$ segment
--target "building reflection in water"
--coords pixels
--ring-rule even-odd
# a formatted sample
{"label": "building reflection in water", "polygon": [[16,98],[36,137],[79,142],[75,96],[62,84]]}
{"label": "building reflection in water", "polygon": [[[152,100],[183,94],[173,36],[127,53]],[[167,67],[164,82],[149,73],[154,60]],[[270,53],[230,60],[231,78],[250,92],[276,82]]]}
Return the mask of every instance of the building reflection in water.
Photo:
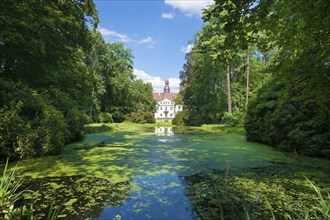
{"label": "building reflection in water", "polygon": [[173,136],[174,134],[172,130],[172,127],[155,127],[155,133],[161,136]]}

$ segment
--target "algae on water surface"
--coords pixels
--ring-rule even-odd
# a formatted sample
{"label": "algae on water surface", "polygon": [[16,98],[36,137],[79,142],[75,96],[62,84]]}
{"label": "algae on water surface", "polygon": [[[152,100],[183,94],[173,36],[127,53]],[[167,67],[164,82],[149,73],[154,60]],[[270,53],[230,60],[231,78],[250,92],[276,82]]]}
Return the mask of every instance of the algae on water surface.
{"label": "algae on water surface", "polygon": [[[113,218],[118,214],[127,218],[142,217],[153,218],[156,203],[161,208],[157,209],[158,217],[170,218],[168,213],[174,208],[180,215],[175,218],[197,217],[196,210],[204,216],[212,215],[208,210],[224,201],[222,196],[240,198],[237,202],[249,203],[253,208],[262,194],[269,196],[273,194],[286,195],[290,203],[295,201],[310,202],[306,197],[313,198],[310,191],[306,190],[306,181],[304,175],[323,187],[323,192],[330,192],[328,180],[330,167],[328,161],[286,154],[282,153],[264,145],[246,142],[244,136],[231,132],[226,133],[190,131],[174,131],[167,128],[167,132],[162,133],[158,128],[155,132],[139,131],[111,131],[100,133],[88,134],[83,141],[66,146],[62,154],[57,156],[27,160],[20,163],[20,173],[31,178],[26,185],[39,182],[34,189],[36,205],[42,212],[44,205],[39,201],[55,198],[58,202],[62,199],[52,196],[57,194],[67,198],[61,202],[63,216],[82,216],[96,218],[100,217]],[[201,181],[188,181],[196,175],[201,176]],[[226,192],[219,191],[219,185],[224,190],[226,185],[230,186]],[[78,206],[84,207],[82,212],[78,212]],[[222,181],[225,173],[229,180]],[[118,191],[118,194],[112,194],[109,190]],[[182,205],[173,203],[179,199]],[[186,208],[190,210],[190,214],[185,213]],[[261,208],[256,214],[264,212]],[[280,201],[271,200],[274,204]],[[91,209],[97,210],[95,214]]]}

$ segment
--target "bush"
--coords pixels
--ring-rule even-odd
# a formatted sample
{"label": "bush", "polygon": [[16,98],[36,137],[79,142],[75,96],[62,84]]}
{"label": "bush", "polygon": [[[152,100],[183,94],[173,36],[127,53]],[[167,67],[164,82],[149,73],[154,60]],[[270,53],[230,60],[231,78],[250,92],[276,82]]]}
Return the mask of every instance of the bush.
{"label": "bush", "polygon": [[47,98],[48,101],[60,111],[62,112],[67,128],[65,131],[65,143],[69,143],[75,141],[82,140],[83,136],[84,125],[88,123],[90,119],[84,112],[78,110],[76,101],[72,98],[66,93],[56,88],[52,88],[43,92],[42,95]]}
{"label": "bush", "polygon": [[153,113],[149,112],[133,112],[129,114],[128,113],[125,117],[125,120],[130,122],[143,124],[146,123],[155,123],[155,119]]}
{"label": "bush", "polygon": [[172,121],[173,126],[174,125],[181,126],[187,125],[188,120],[189,116],[189,112],[185,110],[181,111],[177,113]]}
{"label": "bush", "polygon": [[100,114],[99,112],[98,118],[98,122],[103,123],[113,123],[114,121],[111,114],[107,112],[101,112]]}
{"label": "bush", "polygon": [[330,126],[330,114],[327,107],[319,105],[311,94],[307,94],[303,92],[303,87],[299,85],[290,85],[290,87],[286,88],[279,84],[274,84],[271,86],[267,85],[260,91],[258,97],[254,101],[250,103],[245,125],[247,138],[250,141],[255,141],[267,144],[279,148],[283,150],[311,156],[316,156],[330,158]]}
{"label": "bush", "polygon": [[124,115],[120,110],[118,107],[112,107],[114,108],[110,111],[112,115],[112,117],[115,123],[120,123],[124,121],[125,120],[125,116]]}
{"label": "bush", "polygon": [[1,91],[0,96],[0,130],[1,134],[0,139],[0,158],[11,157],[15,159],[33,157],[59,153],[65,142],[65,137],[67,129],[67,125],[63,115],[59,110],[49,103],[48,99],[29,88],[21,84],[2,80],[0,84]]}
{"label": "bush", "polygon": [[241,126],[242,124],[242,118],[240,114],[241,113],[234,114],[230,114],[227,112],[225,112],[223,118],[222,123],[227,127],[234,127]]}

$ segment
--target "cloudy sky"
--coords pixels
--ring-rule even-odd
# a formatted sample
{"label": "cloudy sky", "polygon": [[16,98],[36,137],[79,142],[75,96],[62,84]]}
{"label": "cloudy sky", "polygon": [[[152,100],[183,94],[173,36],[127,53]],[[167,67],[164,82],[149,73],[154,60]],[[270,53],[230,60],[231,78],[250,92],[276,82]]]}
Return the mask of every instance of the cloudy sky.
{"label": "cloudy sky", "polygon": [[169,79],[172,92],[177,92],[179,88],[179,74],[185,61],[185,53],[189,51],[192,46],[188,43],[193,39],[193,35],[202,27],[203,23],[200,17],[202,9],[207,7],[213,0],[94,0],[98,10],[100,19],[99,30],[108,42],[123,42],[127,48],[131,48],[134,56],[134,72],[137,77],[147,82],[151,82],[156,92],[163,91],[165,79]]}

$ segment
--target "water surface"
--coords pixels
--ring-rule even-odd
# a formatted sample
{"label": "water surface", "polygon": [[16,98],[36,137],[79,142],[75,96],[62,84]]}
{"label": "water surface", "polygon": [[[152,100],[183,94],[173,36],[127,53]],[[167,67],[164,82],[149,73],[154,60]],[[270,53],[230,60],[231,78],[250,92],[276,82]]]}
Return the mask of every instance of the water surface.
{"label": "water surface", "polygon": [[41,204],[49,202],[61,203],[61,217],[65,218],[124,219],[190,219],[197,218],[196,205],[192,200],[191,191],[191,179],[197,175],[215,171],[223,171],[223,175],[236,175],[251,169],[271,168],[276,164],[285,164],[285,167],[291,166],[298,167],[313,167],[324,176],[329,169],[329,161],[300,157],[285,154],[264,145],[246,142],[243,135],[199,132],[175,132],[170,128],[156,128],[150,132],[143,131],[107,132],[87,135],[84,141],[66,146],[62,155],[24,161],[21,165],[21,172],[32,178],[27,182],[34,186],[33,190],[38,191],[35,196],[36,206],[40,206],[39,210],[45,210],[47,206]]}

